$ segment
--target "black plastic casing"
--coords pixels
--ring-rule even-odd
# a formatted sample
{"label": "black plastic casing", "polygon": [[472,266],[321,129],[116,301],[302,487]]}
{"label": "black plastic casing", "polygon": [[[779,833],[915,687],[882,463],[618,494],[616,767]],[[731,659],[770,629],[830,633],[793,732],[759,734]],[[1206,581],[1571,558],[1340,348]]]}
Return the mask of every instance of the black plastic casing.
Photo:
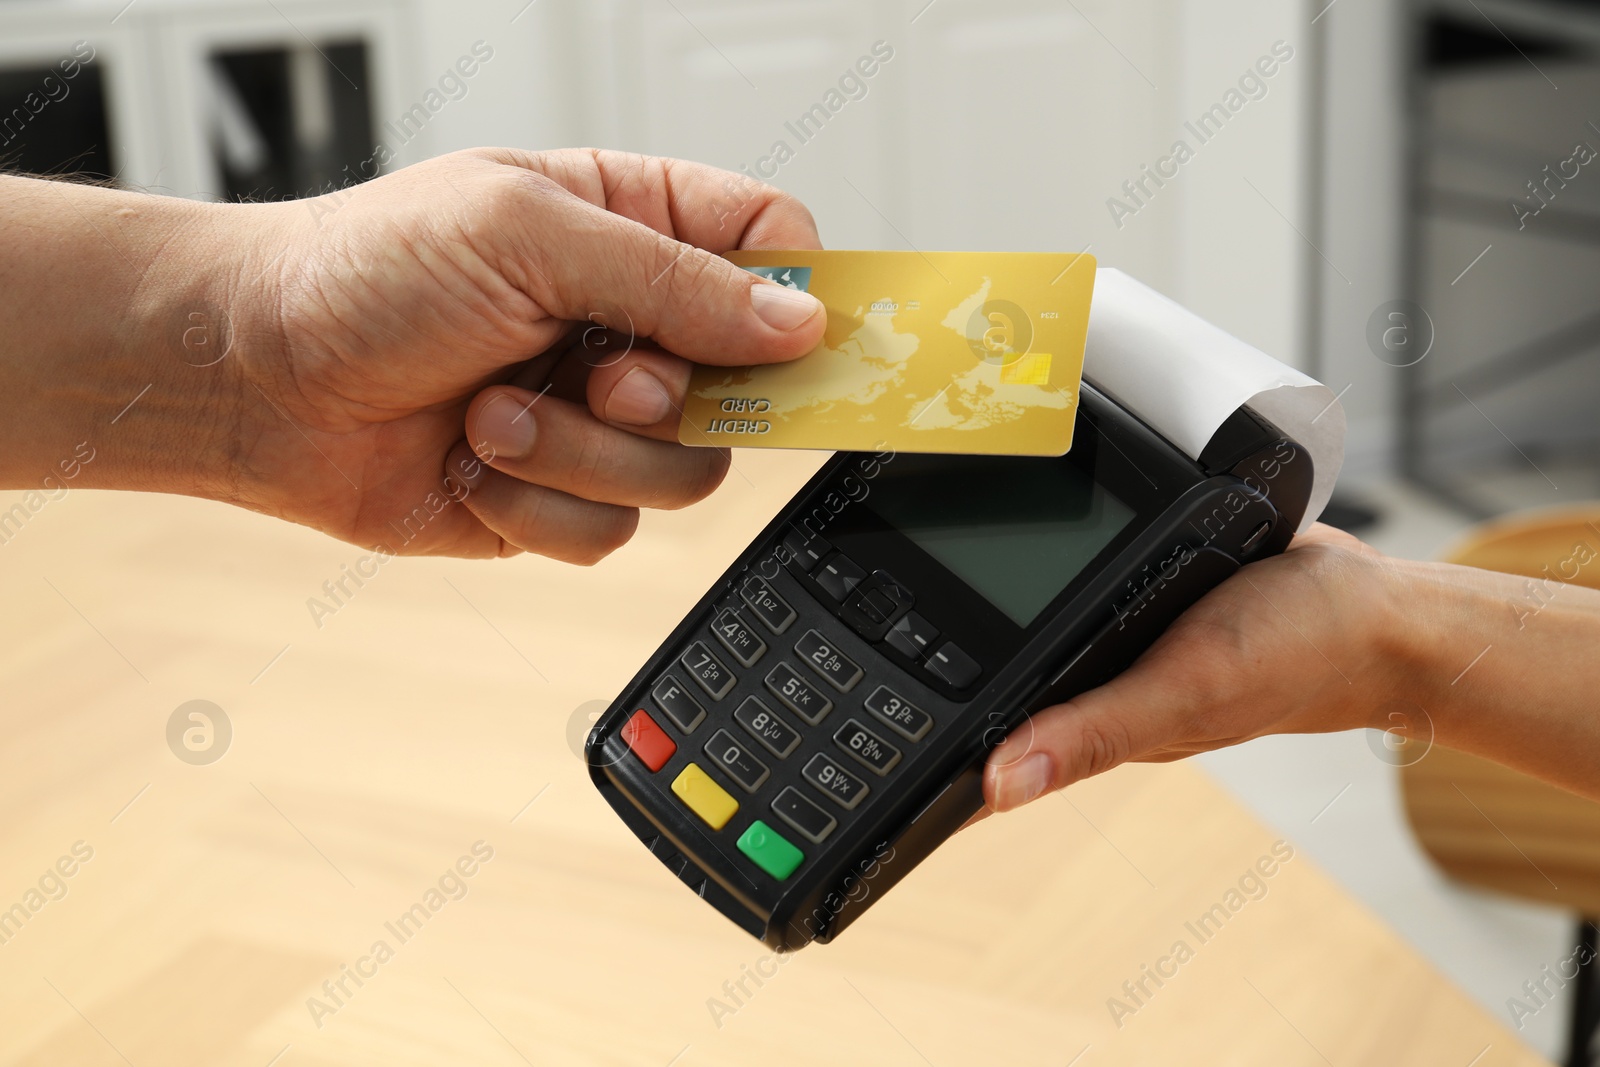
{"label": "black plastic casing", "polygon": [[[1085,380],[1071,449],[1063,458],[1028,462],[1071,463],[1136,510],[1132,521],[1027,628],[1019,627],[895,532],[870,510],[872,483],[901,464],[928,476],[944,464],[988,462],[986,457],[837,453],[790,502],[684,619],[596,723],[585,746],[592,779],[610,804],[653,854],[699,895],[752,935],[779,951],[831,940],[982,807],[981,782],[985,755],[1028,715],[1103,683],[1130,665],[1180,613],[1246,563],[1284,551],[1304,513],[1313,483],[1311,455],[1271,423],[1245,408],[1228,419],[1197,463]],[[788,652],[797,637],[815,626],[867,672],[864,684],[846,695],[826,690],[837,706],[817,727],[800,726],[801,747],[786,760],[767,759],[775,777],[755,798],[729,787],[742,809],[724,829],[714,832],[669,791],[674,776],[691,760],[708,765],[700,746],[722,725],[745,695],[761,694],[761,677]],[[983,663],[984,672],[969,692],[955,690],[896,652],[851,630],[781,543],[792,526],[828,539],[866,567],[892,566],[896,577],[918,593],[917,606]],[[695,640],[720,653],[708,624],[722,607],[741,606],[738,588],[752,574],[760,574],[800,615],[780,636],[755,627],[771,650],[720,702],[702,697],[711,721],[686,736],[656,711],[649,689]],[[860,702],[881,680],[931,714],[936,725],[919,742],[900,745],[904,758],[886,779],[863,775],[871,789],[856,811],[840,812],[799,779],[799,769],[814,751],[830,751],[833,730],[850,716],[872,725]],[[769,796],[791,782],[841,821],[820,846],[795,838],[807,857],[790,877],[779,883],[757,868],[734,845],[754,817],[782,827],[763,806]],[[655,774],[633,755],[618,732],[635,710],[647,709],[679,746],[671,761]]]}

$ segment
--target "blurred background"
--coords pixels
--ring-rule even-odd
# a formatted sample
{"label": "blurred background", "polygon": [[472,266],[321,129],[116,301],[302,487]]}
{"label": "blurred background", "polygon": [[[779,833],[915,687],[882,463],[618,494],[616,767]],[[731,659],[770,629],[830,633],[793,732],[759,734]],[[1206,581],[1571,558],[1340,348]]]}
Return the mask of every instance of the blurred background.
{"label": "blurred background", "polygon": [[[1600,4],[1543,0],[736,0],[58,0],[0,1],[0,162],[13,171],[97,177],[171,196],[267,201],[325,193],[440,153],[475,145],[600,146],[691,158],[760,176],[804,199],[830,247],[1090,251],[1337,390],[1350,417],[1346,467],[1332,518],[1393,554],[1436,559],[1484,518],[1600,499]],[[1204,764],[1269,824],[1291,828],[1308,853],[1490,1011],[1551,1057],[1566,1055],[1575,985],[1563,990],[1564,1008],[1519,1020],[1507,1014],[1524,981],[1573,954],[1574,908],[1470,888],[1441,874],[1411,831],[1395,746],[1371,734],[1267,739],[1206,758]],[[851,73],[869,55],[874,74]]]}

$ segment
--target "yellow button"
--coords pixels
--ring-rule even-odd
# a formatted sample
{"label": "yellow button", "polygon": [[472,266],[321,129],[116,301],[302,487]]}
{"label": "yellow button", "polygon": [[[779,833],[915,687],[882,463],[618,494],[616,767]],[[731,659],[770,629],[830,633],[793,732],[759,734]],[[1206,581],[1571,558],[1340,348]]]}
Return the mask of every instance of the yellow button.
{"label": "yellow button", "polygon": [[721,830],[738,810],[738,802],[695,764],[690,762],[672,783],[671,789],[682,801],[714,830]]}

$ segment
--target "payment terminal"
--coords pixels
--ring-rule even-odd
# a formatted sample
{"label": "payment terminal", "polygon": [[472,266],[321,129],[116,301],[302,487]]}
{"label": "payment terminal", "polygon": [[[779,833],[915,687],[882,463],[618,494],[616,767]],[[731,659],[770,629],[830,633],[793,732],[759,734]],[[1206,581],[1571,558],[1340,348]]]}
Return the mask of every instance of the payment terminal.
{"label": "payment terminal", "polygon": [[836,453],[724,573],[598,720],[585,745],[592,780],[644,846],[694,893],[775,950],[791,950],[836,936],[982,807],[981,776],[986,754],[1032,713],[1104,682],[1131,664],[1181,612],[1243,565],[1284,550],[1304,514],[1314,480],[1309,452],[1248,406],[1237,410],[1194,461],[1085,379],[1071,450],[1059,458],[873,453]]}

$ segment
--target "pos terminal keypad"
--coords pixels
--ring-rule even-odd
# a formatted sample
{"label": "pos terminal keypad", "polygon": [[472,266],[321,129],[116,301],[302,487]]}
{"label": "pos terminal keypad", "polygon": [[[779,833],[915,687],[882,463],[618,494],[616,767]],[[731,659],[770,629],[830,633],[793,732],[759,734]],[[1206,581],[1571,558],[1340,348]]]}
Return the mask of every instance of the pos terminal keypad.
{"label": "pos terminal keypad", "polygon": [[[882,570],[870,572],[824,540],[793,528],[784,542],[782,572],[745,573],[713,608],[708,625],[691,637],[653,684],[624,740],[651,771],[670,781],[669,791],[708,828],[727,835],[754,873],[782,883],[804,864],[807,849],[824,844],[878,789],[885,789],[937,724],[931,691],[905,683],[906,660],[945,684],[965,689],[978,679],[977,663],[941,635],[933,622],[911,610],[915,593]],[[894,649],[900,660],[850,653],[864,639],[877,650]],[[662,755],[670,745],[689,756],[682,766]]]}

